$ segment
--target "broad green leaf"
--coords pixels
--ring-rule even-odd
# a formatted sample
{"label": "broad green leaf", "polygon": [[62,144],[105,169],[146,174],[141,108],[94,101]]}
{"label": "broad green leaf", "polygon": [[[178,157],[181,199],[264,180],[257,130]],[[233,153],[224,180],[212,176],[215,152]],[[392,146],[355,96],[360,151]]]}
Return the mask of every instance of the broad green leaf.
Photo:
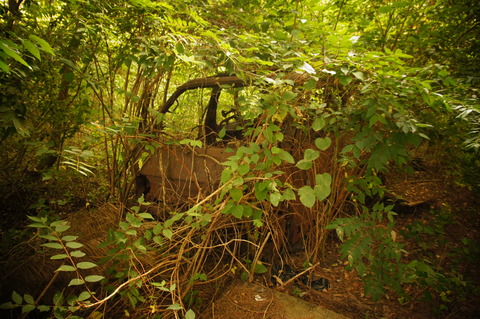
{"label": "broad green leaf", "polygon": [[161,223],[157,223],[154,227],[153,230],[153,234],[156,235],[160,234],[163,228],[163,225]]}
{"label": "broad green leaf", "polygon": [[244,176],[246,174],[250,171],[250,165],[246,164],[244,164],[240,165],[237,169],[237,172],[241,175],[239,176]]}
{"label": "broad green leaf", "polygon": [[184,308],[180,305],[176,303],[171,305],[166,309],[175,310],[180,310]]}
{"label": "broad green leaf", "polygon": [[352,81],[352,77],[348,76],[341,75],[339,79],[339,81],[342,85],[347,86]]}
{"label": "broad green leaf", "polygon": [[35,222],[43,223],[42,219],[38,217],[34,216],[27,216],[27,218]]}
{"label": "broad green leaf", "polygon": [[94,263],[90,262],[79,262],[77,265],[78,268],[81,269],[88,269],[93,268],[98,266]]}
{"label": "broad green leaf", "polygon": [[12,299],[14,303],[19,305],[23,303],[23,299],[21,295],[14,291],[12,293]]}
{"label": "broad green leaf", "polygon": [[72,279],[68,285],[69,286],[81,285],[85,283],[82,279],[78,278],[73,278],[75,279]]}
{"label": "broad green leaf", "polygon": [[331,189],[330,186],[320,185],[315,185],[314,189],[316,198],[320,201],[322,201],[327,198],[330,194],[331,193]]}
{"label": "broad green leaf", "polygon": [[0,70],[1,68],[4,72],[9,73],[10,73],[10,69],[8,65],[0,58]]}
{"label": "broad green leaf", "polygon": [[34,304],[35,302],[34,298],[30,295],[28,294],[24,294],[24,299],[26,303],[30,304]]}
{"label": "broad green leaf", "polygon": [[83,247],[83,244],[76,242],[67,242],[65,245],[70,248],[75,249],[77,249]]}
{"label": "broad green leaf", "polygon": [[169,239],[171,239],[173,235],[173,233],[171,229],[165,228],[162,232],[165,237]]}
{"label": "broad green leaf", "polygon": [[321,174],[317,174],[315,178],[316,179],[316,183],[317,185],[326,186],[330,186],[332,181],[332,178],[330,174],[328,173],[325,173]]}
{"label": "broad green leaf", "polygon": [[83,252],[79,250],[74,251],[70,252],[70,255],[73,257],[80,258],[85,256],[86,254]]}
{"label": "broad green leaf", "polygon": [[69,272],[70,271],[74,271],[76,270],[75,267],[74,267],[70,265],[63,265],[59,267],[56,271],[65,271]]}
{"label": "broad green leaf", "polygon": [[359,71],[355,72],[353,72],[353,75],[358,79],[363,81],[365,78],[364,73]]}
{"label": "broad green leaf", "polygon": [[59,254],[55,255],[51,257],[50,258],[50,259],[55,260],[64,259],[68,257],[68,255],[66,254]]}
{"label": "broad green leaf", "polygon": [[78,296],[77,301],[84,301],[90,298],[91,296],[91,295],[88,291],[84,291]]}
{"label": "broad green leaf", "polygon": [[243,216],[243,210],[244,210],[242,205],[234,205],[230,210],[231,215],[239,219],[241,219]]}
{"label": "broad green leaf", "polygon": [[234,188],[230,190],[230,195],[233,201],[236,202],[240,201],[243,195],[243,191],[242,190],[237,188]]}
{"label": "broad green leaf", "polygon": [[31,68],[27,62],[18,54],[11,48],[8,45],[5,41],[0,40],[0,47],[6,54],[22,64],[30,69],[32,69]]}
{"label": "broad green leaf", "polygon": [[63,247],[60,243],[52,242],[50,243],[45,243],[41,245],[47,247],[49,248],[58,249],[63,249]]}
{"label": "broad green leaf", "polygon": [[69,235],[68,236],[64,236],[62,237],[62,241],[64,241],[68,242],[76,240],[79,236],[75,236]]}
{"label": "broad green leaf", "polygon": [[139,216],[140,217],[144,219],[149,219],[153,220],[155,218],[149,213],[140,213]]}
{"label": "broad green leaf", "polygon": [[27,313],[35,309],[36,307],[36,306],[32,304],[30,304],[22,306],[22,313]]}
{"label": "broad green leaf", "polygon": [[54,51],[53,50],[50,45],[46,41],[39,37],[34,35],[29,35],[29,38],[34,41],[37,42],[44,51],[50,53],[51,55],[55,55]]}
{"label": "broad green leaf", "polygon": [[284,191],[283,195],[283,199],[286,200],[295,200],[296,198],[296,196],[293,190],[289,188],[288,188]]}
{"label": "broad green leaf", "polygon": [[25,48],[36,58],[39,60],[41,60],[40,52],[38,48],[33,43],[28,40],[23,40],[22,43]]}
{"label": "broad green leaf", "polygon": [[185,317],[185,319],[195,319],[196,317],[196,316],[195,312],[191,309],[190,309],[186,312]]}
{"label": "broad green leaf", "polygon": [[311,161],[315,160],[319,157],[320,153],[318,151],[311,149],[306,149],[304,155],[304,159],[307,161]]}
{"label": "broad green leaf", "polygon": [[262,263],[258,262],[255,266],[254,271],[254,273],[258,274],[262,274],[267,272],[268,270]]}
{"label": "broad green leaf", "polygon": [[309,208],[311,208],[314,206],[316,199],[315,193],[313,189],[309,186],[304,186],[298,190],[298,194],[303,205]]}
{"label": "broad green leaf", "polygon": [[29,226],[27,227],[38,228],[47,228],[47,225],[39,223],[32,223],[26,226]]}
{"label": "broad green leaf", "polygon": [[282,195],[281,194],[277,192],[272,192],[274,193],[270,193],[270,202],[273,206],[277,207],[282,197]]}
{"label": "broad green leaf", "polygon": [[326,123],[324,119],[320,117],[317,117],[312,124],[312,128],[314,131],[318,131],[324,128],[324,127]]}
{"label": "broad green leaf", "polygon": [[295,163],[295,161],[292,155],[288,152],[282,149],[278,154],[279,157],[283,160],[288,163],[293,164]]}
{"label": "broad green leaf", "polygon": [[45,305],[41,305],[36,308],[41,312],[45,312],[50,310],[50,307]]}
{"label": "broad green leaf", "polygon": [[331,144],[332,140],[328,137],[324,137],[326,138],[318,138],[315,140],[315,144],[317,148],[323,151],[329,148]]}
{"label": "broad green leaf", "polygon": [[92,275],[85,277],[85,281],[88,282],[97,282],[102,280],[106,277],[99,275]]}
{"label": "broad green leaf", "polygon": [[50,235],[41,235],[38,237],[49,240],[50,241],[57,241],[58,239],[57,237]]}
{"label": "broad green leaf", "polygon": [[296,167],[303,170],[307,170],[311,168],[312,166],[312,162],[303,159],[298,162],[297,161]]}
{"label": "broad green leaf", "polygon": [[159,236],[154,236],[153,239],[153,241],[157,244],[161,246],[162,244],[163,246],[163,238]]}
{"label": "broad green leaf", "polygon": [[293,99],[297,96],[297,93],[296,93],[289,91],[285,91],[282,95],[281,99],[284,101],[289,101]]}

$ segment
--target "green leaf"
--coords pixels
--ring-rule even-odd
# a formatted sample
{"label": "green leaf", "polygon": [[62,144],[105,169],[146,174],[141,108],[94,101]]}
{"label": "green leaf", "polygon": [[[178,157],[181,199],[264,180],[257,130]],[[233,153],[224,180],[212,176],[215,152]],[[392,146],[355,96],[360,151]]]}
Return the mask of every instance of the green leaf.
{"label": "green leaf", "polygon": [[296,196],[292,189],[288,188],[284,191],[283,195],[283,199],[286,200],[295,200],[296,198]]}
{"label": "green leaf", "polygon": [[290,91],[285,91],[282,95],[281,99],[284,101],[289,101],[293,99],[297,96],[297,93],[294,93]]}
{"label": "green leaf", "polygon": [[234,205],[230,210],[231,215],[239,219],[241,219],[243,216],[243,210],[244,210],[242,205]]}
{"label": "green leaf", "polygon": [[352,81],[352,77],[341,75],[339,81],[342,85],[347,86]]}
{"label": "green leaf", "polygon": [[81,258],[79,257],[84,257],[86,254],[83,252],[79,250],[74,251],[70,252],[70,254],[72,257]]}
{"label": "green leaf", "polygon": [[77,249],[83,247],[83,244],[76,242],[67,242],[65,245],[70,248],[75,249]]}
{"label": "green leaf", "polygon": [[37,42],[44,51],[49,53],[54,56],[55,54],[53,50],[50,45],[46,41],[39,37],[34,35],[29,35],[29,38],[34,41]]}
{"label": "green leaf", "polygon": [[157,244],[161,246],[163,245],[163,238],[159,236],[154,236],[153,239],[153,241]]}
{"label": "green leaf", "polygon": [[277,207],[278,206],[280,201],[282,197],[280,193],[276,192],[274,192],[270,194],[270,202],[273,206]]}
{"label": "green leaf", "polygon": [[12,299],[15,304],[19,305],[23,303],[23,299],[21,295],[14,291],[12,293]]}
{"label": "green leaf", "polygon": [[359,71],[355,72],[353,72],[353,75],[358,79],[363,81],[365,78],[364,73]]}
{"label": "green leaf", "polygon": [[171,230],[167,228],[164,228],[162,232],[165,237],[169,239],[171,239],[173,235],[173,234],[172,230]]}
{"label": "green leaf", "polygon": [[24,294],[24,299],[27,304],[34,304],[35,302],[34,298],[30,295],[28,294]]}
{"label": "green leaf", "polygon": [[324,127],[326,123],[324,119],[319,117],[315,119],[312,125],[312,129],[315,131],[319,131],[320,130]]}
{"label": "green leaf", "polygon": [[47,225],[39,223],[32,223],[28,225],[27,226],[27,227],[38,228],[47,228]]}
{"label": "green leaf", "polygon": [[304,155],[304,160],[308,161],[312,161],[318,158],[320,154],[318,151],[311,149],[306,149]]}
{"label": "green leaf", "polygon": [[191,309],[190,309],[186,312],[185,317],[185,319],[195,319],[196,317],[196,316],[195,312]]}
{"label": "green leaf", "polygon": [[230,190],[230,195],[233,201],[236,202],[240,201],[243,195],[243,193],[242,189],[236,188],[234,188]]}
{"label": "green leaf", "polygon": [[88,282],[97,282],[102,280],[106,277],[99,275],[92,275],[85,277],[85,281]]}
{"label": "green leaf", "polygon": [[262,263],[258,262],[258,264],[257,262],[254,269],[254,273],[258,274],[262,274],[267,272],[268,270]]}
{"label": "green leaf", "polygon": [[88,291],[84,291],[78,296],[77,301],[84,301],[90,298],[91,296],[91,295]]}
{"label": "green leaf", "polygon": [[55,260],[64,259],[68,257],[68,255],[66,254],[59,254],[55,255],[51,257],[50,258],[50,259]]}
{"label": "green leaf", "polygon": [[18,54],[11,48],[8,45],[5,41],[1,40],[0,41],[0,47],[6,54],[22,64],[31,69],[31,68],[27,62]]}
{"label": "green leaf", "polygon": [[55,226],[55,231],[59,233],[63,232],[69,229],[71,227],[68,225],[57,225],[59,226]]}
{"label": "green leaf", "polygon": [[298,190],[298,194],[303,205],[311,209],[314,205],[316,200],[316,196],[314,190],[309,186],[303,186]]}
{"label": "green leaf", "polygon": [[325,199],[330,195],[331,191],[331,190],[330,186],[319,185],[315,185],[314,189],[315,193],[315,195],[319,201],[323,201]]}
{"label": "green leaf", "polygon": [[81,269],[88,269],[93,268],[98,266],[94,263],[90,262],[79,262],[77,265],[78,268]]}
{"label": "green leaf", "polygon": [[311,168],[312,166],[312,162],[303,159],[298,162],[297,161],[296,167],[303,170],[307,170]]}
{"label": "green leaf", "polygon": [[72,279],[68,285],[69,286],[81,285],[85,283],[82,279],[78,278],[73,278],[75,279]]}
{"label": "green leaf", "polygon": [[41,60],[40,52],[36,46],[31,42],[28,40],[23,40],[22,43],[25,48],[36,58],[39,60]]}
{"label": "green leaf", "polygon": [[35,305],[31,304],[26,305],[22,306],[22,313],[27,313],[35,309],[36,308]]}
{"label": "green leaf", "polygon": [[326,138],[318,138],[315,140],[315,144],[317,148],[323,151],[329,148],[332,142],[332,140],[328,137],[324,137]]}
{"label": "green leaf", "polygon": [[160,223],[158,223],[154,226],[153,231],[154,235],[156,235],[160,234],[163,228],[163,225]]}
{"label": "green leaf", "polygon": [[278,155],[281,159],[288,163],[293,164],[295,163],[294,157],[288,152],[282,149],[281,149]]}
{"label": "green leaf", "polygon": [[76,240],[79,236],[74,236],[68,235],[70,236],[64,236],[61,238],[63,242],[64,241],[68,242]]}
{"label": "green leaf", "polygon": [[41,245],[47,247],[49,248],[58,249],[63,249],[63,247],[60,243],[52,242],[50,243],[45,243]]}
{"label": "green leaf", "polygon": [[45,312],[50,310],[50,307],[45,305],[41,305],[36,308],[41,312]]}
{"label": "green leaf", "polygon": [[171,305],[166,309],[175,310],[180,310],[184,308],[180,305],[176,303]]}
{"label": "green leaf", "polygon": [[1,68],[4,72],[9,73],[11,72],[9,67],[8,64],[6,64],[0,57],[0,70]]}
{"label": "green leaf", "polygon": [[138,214],[138,216],[144,219],[149,219],[154,220],[154,217],[149,213],[142,213]]}
{"label": "green leaf", "polygon": [[246,164],[244,164],[240,165],[237,169],[237,172],[241,175],[239,176],[244,176],[246,174],[250,171],[250,165]]}
{"label": "green leaf", "polygon": [[58,240],[57,237],[50,235],[40,235],[39,237],[44,239],[48,239],[47,240],[56,242]]}
{"label": "green leaf", "polygon": [[75,267],[74,267],[70,265],[63,265],[59,267],[56,271],[74,271],[76,270]]}
{"label": "green leaf", "polygon": [[317,174],[315,178],[316,182],[317,185],[326,186],[328,186],[328,188],[331,184],[332,178],[330,174],[328,173],[325,173],[321,174]]}

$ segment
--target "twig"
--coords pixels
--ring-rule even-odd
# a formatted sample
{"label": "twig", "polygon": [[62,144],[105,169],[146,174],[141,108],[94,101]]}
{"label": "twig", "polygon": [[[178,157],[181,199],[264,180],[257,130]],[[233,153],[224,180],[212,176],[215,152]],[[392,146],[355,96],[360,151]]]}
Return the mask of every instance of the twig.
{"label": "twig", "polygon": [[281,287],[288,285],[290,283],[305,273],[316,267],[320,264],[318,261],[317,263],[308,268],[301,272],[296,275],[288,280],[284,283],[281,284]]}

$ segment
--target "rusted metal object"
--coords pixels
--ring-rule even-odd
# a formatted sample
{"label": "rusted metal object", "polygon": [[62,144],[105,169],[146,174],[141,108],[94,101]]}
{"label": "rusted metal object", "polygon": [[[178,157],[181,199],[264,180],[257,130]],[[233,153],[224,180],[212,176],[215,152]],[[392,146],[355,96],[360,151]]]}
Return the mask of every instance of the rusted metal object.
{"label": "rusted metal object", "polygon": [[159,200],[164,202],[177,203],[183,200],[184,201],[194,200],[203,195],[207,195],[215,189],[218,185],[223,168],[221,163],[225,161],[231,154],[225,152],[225,148],[213,147],[193,147],[182,145],[172,145],[167,147],[159,148],[155,154],[147,160],[140,172],[141,176],[144,176],[148,182],[148,193],[145,194],[148,201],[152,201]]}
{"label": "rusted metal object", "polygon": [[[232,123],[219,124],[217,120],[217,109],[219,96],[223,88],[239,88],[251,85],[237,76],[214,76],[203,78],[193,79],[178,87],[166,102],[160,109],[160,113],[168,113],[171,107],[183,93],[189,90],[205,88],[212,88],[211,96],[207,108],[202,131],[206,134],[202,138],[205,143],[203,147],[192,147],[188,145],[170,145],[159,148],[145,163],[141,169],[137,178],[137,196],[144,194],[146,199],[150,201],[161,201],[167,203],[179,203],[183,201],[195,201],[200,196],[204,196],[213,191],[218,185],[223,168],[221,165],[230,155],[225,152],[225,147],[218,147],[213,145],[217,138],[220,130],[224,125],[227,129]],[[240,134],[231,133],[231,136]]]}

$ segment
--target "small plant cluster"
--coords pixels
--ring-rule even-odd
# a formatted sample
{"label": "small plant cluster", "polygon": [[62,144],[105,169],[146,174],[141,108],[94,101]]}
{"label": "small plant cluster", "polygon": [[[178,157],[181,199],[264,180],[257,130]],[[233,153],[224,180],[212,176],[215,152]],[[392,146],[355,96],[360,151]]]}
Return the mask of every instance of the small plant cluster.
{"label": "small plant cluster", "polygon": [[[466,283],[461,275],[456,271],[451,272],[435,262],[435,256],[427,253],[433,246],[445,244],[444,230],[449,214],[437,214],[431,225],[419,222],[415,222],[399,233],[396,230],[396,223],[394,218],[393,205],[387,205],[377,203],[370,209],[364,208],[363,213],[353,217],[336,219],[326,228],[335,230],[342,243],[340,251],[342,257],[348,260],[347,270],[355,269],[364,283],[365,294],[377,301],[393,292],[401,303],[409,302],[418,296],[411,289],[412,285],[424,293],[422,299],[431,300],[435,297],[439,297],[441,304],[440,310],[445,310],[453,299],[451,298],[456,290],[455,296],[461,299],[465,292]],[[406,249],[402,239],[415,240],[420,248],[419,259],[406,258],[409,254]]]}
{"label": "small plant cluster", "polygon": [[[25,294],[23,297],[14,291],[12,294],[12,302],[5,303],[1,307],[5,309],[21,308],[22,314],[26,314],[34,310],[42,312],[51,311],[56,318],[64,318],[82,308],[91,304],[91,299],[98,301],[95,296],[95,292],[89,288],[89,284],[98,283],[106,277],[99,275],[83,275],[81,271],[97,267],[97,264],[89,261],[78,261],[78,259],[87,256],[82,250],[83,244],[77,241],[78,236],[62,234],[70,228],[67,221],[63,220],[50,221],[47,217],[40,217],[28,216],[32,223],[27,226],[38,229],[38,237],[46,241],[41,246],[60,252],[51,256],[50,259],[61,261],[61,265],[55,270],[55,274],[51,281],[44,291],[36,300],[30,294]],[[72,294],[65,298],[62,292],[57,292],[54,297],[52,305],[39,304],[43,295],[51,286],[60,272],[67,272],[75,274],[73,280],[72,278],[66,287],[79,286],[83,286],[85,289],[78,294]],[[69,316],[69,318],[80,318],[76,316]]]}

